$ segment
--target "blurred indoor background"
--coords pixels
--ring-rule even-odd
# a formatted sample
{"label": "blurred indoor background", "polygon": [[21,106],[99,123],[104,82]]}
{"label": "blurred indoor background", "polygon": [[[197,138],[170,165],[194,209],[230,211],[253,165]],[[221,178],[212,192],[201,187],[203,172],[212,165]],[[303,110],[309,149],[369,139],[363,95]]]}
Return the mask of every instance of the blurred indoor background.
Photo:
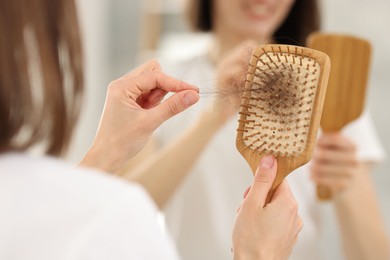
{"label": "blurred indoor background", "polygon": [[[86,55],[87,89],[83,112],[69,157],[71,161],[76,162],[82,157],[93,139],[103,105],[106,89],[110,81],[122,75],[147,59],[161,54],[168,55],[182,54],[196,49],[196,45],[203,43],[204,36],[189,33],[181,13],[184,0],[79,0],[80,14]],[[390,40],[390,0],[321,0],[323,30],[329,32],[336,32],[353,34],[370,40],[373,46],[373,55],[367,104],[376,125],[377,130],[387,152],[390,153],[390,119],[389,115],[390,107],[390,50],[389,46]],[[387,230],[390,235],[390,166],[389,159],[374,169],[373,175],[381,207],[387,226]],[[324,259],[342,259],[338,242],[335,224],[327,217],[328,221],[323,245]]]}

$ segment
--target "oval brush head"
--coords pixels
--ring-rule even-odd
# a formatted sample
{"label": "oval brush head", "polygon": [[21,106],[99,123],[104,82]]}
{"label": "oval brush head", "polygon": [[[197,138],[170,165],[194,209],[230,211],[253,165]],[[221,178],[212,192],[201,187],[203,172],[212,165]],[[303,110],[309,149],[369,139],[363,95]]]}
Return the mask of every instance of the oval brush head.
{"label": "oval brush head", "polygon": [[278,172],[273,187],[274,189],[293,170],[308,162],[311,158],[320,121],[330,67],[330,62],[328,56],[321,52],[306,48],[286,45],[263,45],[254,50],[251,58],[242,100],[237,138],[237,148],[250,165],[254,174],[261,158],[269,153],[275,156],[278,162]]}

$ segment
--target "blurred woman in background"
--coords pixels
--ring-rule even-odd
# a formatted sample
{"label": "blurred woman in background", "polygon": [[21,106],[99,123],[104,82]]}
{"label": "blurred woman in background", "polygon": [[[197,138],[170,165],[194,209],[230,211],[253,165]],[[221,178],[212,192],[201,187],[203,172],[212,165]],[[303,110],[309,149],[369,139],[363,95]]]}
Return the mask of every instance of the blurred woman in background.
{"label": "blurred woman in background", "polygon": [[[239,202],[237,196],[250,181],[252,174],[248,165],[236,149],[235,142],[237,123],[237,112],[240,102],[239,95],[218,95],[214,98],[204,98],[197,105],[163,126],[153,140],[138,158],[127,167],[134,171],[126,176],[143,184],[164,212],[169,229],[177,243],[183,259],[228,259],[230,242],[227,236],[234,222],[234,212]],[[380,161],[383,156],[383,151],[369,118],[366,114],[342,132],[320,136],[311,166],[305,165],[288,176],[288,180],[299,203],[299,210],[306,224],[290,259],[321,259],[320,247],[321,215],[317,204],[314,183],[324,184],[333,191],[334,197],[332,201],[339,220],[345,254],[350,259],[386,259],[389,253],[385,231],[374,193],[370,176],[371,164]],[[304,45],[308,35],[320,28],[317,0],[305,0],[253,1],[247,0],[227,1],[189,0],[187,8],[190,24],[196,31],[211,32],[212,36],[210,44],[200,53],[184,59],[170,60],[164,64],[168,71],[176,76],[197,84],[205,91],[212,89],[217,93],[235,93],[238,87],[243,86],[251,48],[259,44],[270,43]],[[156,168],[160,169],[158,176],[154,175]]]}

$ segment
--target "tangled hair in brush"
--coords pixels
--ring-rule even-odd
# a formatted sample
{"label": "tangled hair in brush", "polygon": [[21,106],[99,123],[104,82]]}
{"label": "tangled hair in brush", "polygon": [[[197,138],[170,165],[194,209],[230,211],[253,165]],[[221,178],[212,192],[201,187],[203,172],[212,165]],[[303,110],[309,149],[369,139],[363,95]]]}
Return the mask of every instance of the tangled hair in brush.
{"label": "tangled hair in brush", "polygon": [[260,78],[260,83],[256,82],[252,82],[251,90],[253,93],[253,98],[263,102],[268,105],[269,109],[273,111],[275,115],[278,115],[282,117],[293,116],[294,114],[292,110],[298,104],[300,95],[298,88],[291,88],[293,83],[293,78],[296,77],[295,72],[289,67],[285,68],[287,69],[277,68],[273,69],[271,73],[264,71],[260,74],[256,73],[256,77]]}

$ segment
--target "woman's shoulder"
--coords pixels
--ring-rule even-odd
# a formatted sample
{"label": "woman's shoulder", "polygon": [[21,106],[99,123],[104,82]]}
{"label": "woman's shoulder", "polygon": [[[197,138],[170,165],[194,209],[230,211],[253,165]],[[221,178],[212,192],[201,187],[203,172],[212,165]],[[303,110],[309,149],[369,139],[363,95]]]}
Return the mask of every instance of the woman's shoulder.
{"label": "woman's shoulder", "polygon": [[[127,194],[132,197],[149,197],[139,185],[127,182],[115,176],[96,170],[76,166],[56,158],[45,156],[39,156],[17,153],[11,153],[0,155],[1,183],[7,183],[14,186],[16,190],[23,187],[25,184],[29,183],[32,189],[50,192],[51,196],[59,195],[83,198],[87,200],[103,203],[112,199],[117,196],[123,196]],[[89,195],[94,193],[94,197]]]}
{"label": "woman's shoulder", "polygon": [[[77,167],[57,159],[48,157],[36,157],[23,154],[0,155],[0,204],[5,212],[1,216],[0,229],[8,232],[7,242],[0,239],[0,249],[10,241],[17,241],[23,252],[39,255],[45,250],[45,254],[54,256],[60,252],[65,254],[74,253],[80,258],[94,258],[98,252],[100,259],[114,258],[126,259],[155,259],[161,255],[166,256],[161,259],[175,259],[175,251],[168,239],[163,236],[157,221],[157,210],[147,193],[140,186],[126,182],[102,172]],[[24,245],[24,237],[35,237],[35,248],[28,247],[28,241]],[[23,223],[23,232],[19,232],[19,227],[18,223]],[[150,247],[157,249],[151,251]]]}

